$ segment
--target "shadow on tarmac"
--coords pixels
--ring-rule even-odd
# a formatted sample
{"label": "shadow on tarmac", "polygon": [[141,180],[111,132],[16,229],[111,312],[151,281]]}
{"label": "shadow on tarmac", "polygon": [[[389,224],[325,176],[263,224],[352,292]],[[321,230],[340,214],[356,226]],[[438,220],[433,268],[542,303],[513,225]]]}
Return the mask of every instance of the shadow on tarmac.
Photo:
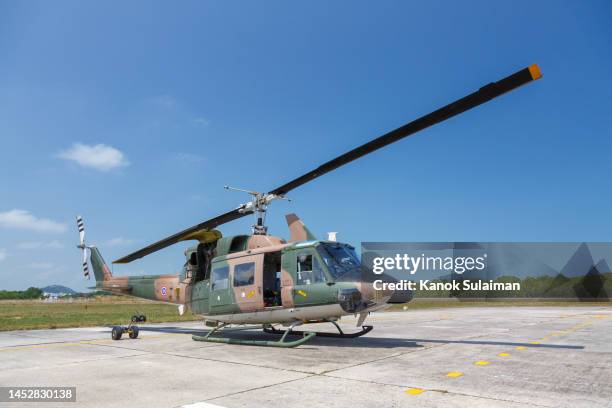
{"label": "shadow on tarmac", "polygon": [[[390,348],[423,347],[422,343],[453,344],[507,346],[515,347],[519,346],[533,348],[562,349],[584,349],[584,346],[576,345],[540,344],[534,344],[527,342],[513,342],[478,340],[457,340],[435,339],[414,339],[388,338],[368,336],[350,339],[316,337],[299,348],[305,348],[315,346],[353,347],[376,348]],[[264,333],[258,330],[244,328],[240,329],[230,329],[218,334],[220,336],[239,339],[272,340],[279,339],[279,335]],[[206,335],[209,331],[169,326],[139,326],[140,333],[151,332],[164,333],[187,334],[202,336]]]}

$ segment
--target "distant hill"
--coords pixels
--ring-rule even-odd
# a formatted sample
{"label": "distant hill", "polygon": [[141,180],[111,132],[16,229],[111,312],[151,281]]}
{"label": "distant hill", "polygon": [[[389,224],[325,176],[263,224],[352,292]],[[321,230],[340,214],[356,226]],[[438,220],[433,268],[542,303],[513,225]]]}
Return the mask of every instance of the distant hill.
{"label": "distant hill", "polygon": [[40,288],[42,292],[49,293],[58,293],[73,294],[77,293],[77,292],[70,288],[60,285],[50,285],[42,288]]}

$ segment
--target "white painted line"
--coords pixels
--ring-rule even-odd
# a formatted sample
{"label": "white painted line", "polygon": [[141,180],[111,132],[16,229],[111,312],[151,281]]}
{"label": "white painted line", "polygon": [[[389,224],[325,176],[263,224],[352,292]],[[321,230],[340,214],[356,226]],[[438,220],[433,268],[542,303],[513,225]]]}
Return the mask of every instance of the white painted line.
{"label": "white painted line", "polygon": [[204,402],[198,402],[196,403],[187,405],[183,405],[182,408],[226,408],[221,406]]}

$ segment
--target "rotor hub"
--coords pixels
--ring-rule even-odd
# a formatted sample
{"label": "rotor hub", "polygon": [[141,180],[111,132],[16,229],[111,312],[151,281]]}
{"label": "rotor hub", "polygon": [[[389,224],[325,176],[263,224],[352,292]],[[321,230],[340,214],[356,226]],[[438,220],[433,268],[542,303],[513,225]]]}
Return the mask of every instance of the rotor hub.
{"label": "rotor hub", "polygon": [[244,203],[237,207],[238,211],[244,214],[251,213],[255,214],[256,220],[255,224],[252,225],[252,233],[255,235],[267,235],[268,227],[264,225],[268,205],[274,200],[283,199],[290,201],[292,201],[282,195],[270,193],[264,193],[231,187],[229,186],[224,186],[225,190],[239,191],[249,193],[253,198],[250,202]]}

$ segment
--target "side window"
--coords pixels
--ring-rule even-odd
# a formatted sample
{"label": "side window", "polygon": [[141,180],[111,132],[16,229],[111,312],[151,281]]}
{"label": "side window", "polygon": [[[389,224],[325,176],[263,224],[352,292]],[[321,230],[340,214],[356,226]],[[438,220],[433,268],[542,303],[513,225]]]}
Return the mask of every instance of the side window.
{"label": "side window", "polygon": [[297,270],[296,272],[298,285],[309,285],[309,284],[325,282],[324,274],[319,264],[318,259],[311,254],[298,254],[297,259]]}
{"label": "side window", "polygon": [[212,271],[212,285],[211,290],[220,290],[228,288],[229,278],[229,266],[222,266],[218,267],[214,267]]}
{"label": "side window", "polygon": [[234,266],[234,287],[250,285],[254,284],[255,268],[255,262],[248,262],[250,263],[239,264]]}

